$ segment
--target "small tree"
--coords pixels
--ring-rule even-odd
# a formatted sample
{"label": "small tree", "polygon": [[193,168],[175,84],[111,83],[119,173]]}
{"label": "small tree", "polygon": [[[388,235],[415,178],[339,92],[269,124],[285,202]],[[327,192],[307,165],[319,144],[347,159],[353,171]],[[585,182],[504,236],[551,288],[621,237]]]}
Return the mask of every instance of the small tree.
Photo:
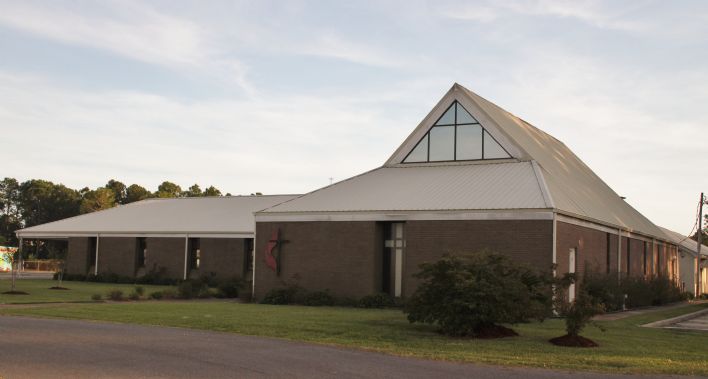
{"label": "small tree", "polygon": [[16,265],[17,263],[16,259],[17,251],[11,251],[5,254],[4,255],[4,260],[10,264],[11,274],[11,288],[10,292],[15,292],[16,290],[16,283],[17,269]]}
{"label": "small tree", "polygon": [[605,307],[598,298],[592,296],[585,285],[578,286],[578,292],[575,298],[572,302],[568,302],[565,297],[566,291],[571,283],[575,282],[575,276],[572,274],[567,274],[556,282],[555,293],[554,308],[558,315],[565,318],[566,335],[551,339],[550,342],[560,346],[583,347],[592,347],[599,346],[595,342],[579,335],[582,330],[588,325],[593,325],[604,331],[603,327],[592,320],[594,316],[604,313]]}
{"label": "small tree", "polygon": [[421,270],[415,277],[424,280],[406,304],[404,311],[410,323],[419,322],[438,325],[442,333],[455,336],[500,337],[517,334],[511,330],[501,327],[501,323],[517,323],[535,319],[542,320],[551,314],[552,304],[551,276],[540,274],[500,254],[486,251],[472,255],[461,257],[449,255],[434,263],[421,264]]}

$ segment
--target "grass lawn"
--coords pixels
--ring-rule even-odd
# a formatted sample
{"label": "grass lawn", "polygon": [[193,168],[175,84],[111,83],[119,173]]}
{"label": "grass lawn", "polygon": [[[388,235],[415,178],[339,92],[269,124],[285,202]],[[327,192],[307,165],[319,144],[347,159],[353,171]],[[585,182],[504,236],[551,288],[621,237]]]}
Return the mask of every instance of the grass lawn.
{"label": "grass lawn", "polygon": [[[50,287],[59,285],[58,281],[51,280],[31,279],[25,279],[17,280],[16,285],[16,290],[29,293],[26,295],[8,295],[2,293],[10,290],[11,286],[10,279],[0,281],[0,304],[18,304],[41,303],[64,302],[80,302],[91,301],[92,294],[100,294],[105,298],[108,291],[114,289],[119,289],[123,291],[126,297],[137,285],[127,284],[93,283],[92,282],[68,281],[64,281],[61,286],[70,290],[51,290]],[[140,285],[145,289],[146,295],[152,292],[169,288],[169,286]]]}
{"label": "grass lawn", "polygon": [[583,334],[599,343],[601,347],[592,349],[565,348],[552,345],[546,340],[564,334],[564,325],[560,319],[514,326],[521,336],[497,340],[478,340],[449,338],[438,335],[433,327],[408,323],[400,310],[373,310],[329,307],[276,306],[228,302],[170,301],[96,304],[73,304],[49,307],[17,308],[0,308],[0,314],[96,320],[201,329],[280,338],[370,350],[405,356],[433,359],[491,364],[624,373],[643,373],[708,375],[708,333],[662,329],[642,328],[638,325],[706,308],[706,305],[693,305],[604,323],[606,333],[590,326]]}

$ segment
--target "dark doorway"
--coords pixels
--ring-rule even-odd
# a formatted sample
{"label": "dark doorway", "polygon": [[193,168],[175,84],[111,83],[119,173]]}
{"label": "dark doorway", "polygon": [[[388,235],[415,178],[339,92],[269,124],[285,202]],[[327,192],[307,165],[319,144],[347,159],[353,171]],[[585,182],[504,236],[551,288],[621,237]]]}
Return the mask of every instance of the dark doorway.
{"label": "dark doorway", "polygon": [[243,276],[245,280],[250,280],[251,275],[253,268],[253,238],[244,238],[244,249],[243,272]]}
{"label": "dark doorway", "polygon": [[[89,237],[88,250],[87,254],[88,258],[88,268],[86,269],[90,270],[96,266],[97,260],[97,246],[98,242],[97,237]],[[89,274],[93,274],[93,272],[89,272]]]}

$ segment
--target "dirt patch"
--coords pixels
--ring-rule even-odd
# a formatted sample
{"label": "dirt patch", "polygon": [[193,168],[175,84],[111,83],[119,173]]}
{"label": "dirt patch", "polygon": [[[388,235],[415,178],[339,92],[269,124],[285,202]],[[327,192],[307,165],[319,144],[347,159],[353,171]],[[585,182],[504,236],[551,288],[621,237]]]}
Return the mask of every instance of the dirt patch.
{"label": "dirt patch", "polygon": [[475,338],[482,339],[492,339],[510,337],[518,336],[518,334],[512,329],[497,325],[492,325],[483,328],[475,332]]}
{"label": "dirt patch", "polygon": [[564,336],[553,338],[549,340],[552,344],[560,346],[571,347],[580,347],[585,348],[596,347],[600,346],[598,344],[591,340],[581,336],[564,335]]}
{"label": "dirt patch", "polygon": [[49,288],[51,290],[69,290],[69,288],[58,286],[54,286]]}
{"label": "dirt patch", "polygon": [[28,295],[30,294],[23,291],[7,291],[2,293],[2,294],[7,295]]}

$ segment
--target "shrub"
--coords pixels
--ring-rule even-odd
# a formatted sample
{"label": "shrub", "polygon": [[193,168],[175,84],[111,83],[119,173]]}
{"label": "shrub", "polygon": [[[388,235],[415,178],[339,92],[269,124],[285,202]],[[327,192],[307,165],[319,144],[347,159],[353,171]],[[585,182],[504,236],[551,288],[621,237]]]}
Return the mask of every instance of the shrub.
{"label": "shrub", "polygon": [[174,285],[177,283],[177,279],[167,278],[167,269],[164,267],[157,267],[155,264],[152,269],[145,274],[144,276],[136,278],[134,282],[137,284],[143,284],[166,285]]}
{"label": "shrub", "polygon": [[305,295],[303,299],[303,305],[310,306],[331,306],[335,305],[335,300],[333,296],[327,291],[317,291],[311,292]]}
{"label": "shrub", "polygon": [[343,307],[355,307],[359,306],[359,301],[353,298],[349,297],[346,297],[342,298],[336,298],[335,301],[335,305]]}
{"label": "shrub", "polygon": [[135,291],[134,291],[130,293],[128,297],[130,300],[134,300],[135,301],[140,300],[141,295],[139,294]]}
{"label": "shrub", "polygon": [[144,287],[140,286],[136,286],[134,289],[134,292],[140,296],[143,296],[145,294],[145,290]]}
{"label": "shrub", "polygon": [[[410,323],[419,322],[437,325],[444,334],[458,336],[484,336],[493,331],[503,329],[498,324],[524,322],[534,318],[541,320],[550,315],[552,306],[551,276],[537,274],[529,268],[514,262],[501,254],[484,251],[473,255],[462,257],[447,255],[435,263],[426,263],[421,265],[421,271],[415,276],[423,281],[407,303],[404,310]],[[508,335],[500,332],[499,336]],[[513,331],[507,329],[504,333]]]}
{"label": "shrub", "polygon": [[164,299],[173,299],[177,298],[178,292],[173,289],[169,288],[171,289],[166,289],[161,292],[163,300]]}
{"label": "shrub", "polygon": [[262,304],[283,305],[286,304],[292,304],[296,302],[296,297],[301,291],[300,287],[294,285],[283,288],[276,288],[269,291],[260,302]]}
{"label": "shrub", "polygon": [[376,294],[368,295],[361,298],[358,303],[358,306],[362,308],[378,308],[393,307],[396,305],[393,297],[386,293],[378,293]]}
{"label": "shrub", "polygon": [[604,305],[590,295],[584,287],[580,286],[577,291],[577,295],[573,302],[566,301],[565,296],[561,295],[556,297],[555,309],[558,315],[565,318],[566,332],[568,336],[577,337],[582,330],[589,324],[592,324],[603,330],[601,326],[592,322],[592,318],[597,315],[604,313]]}
{"label": "shrub", "polygon": [[595,302],[603,304],[607,311],[617,311],[622,310],[625,303],[624,293],[616,273],[599,273],[591,271],[587,271],[583,276],[581,285],[586,292]]}
{"label": "shrub", "polygon": [[96,301],[101,301],[102,299],[102,295],[100,294],[94,294],[91,296],[91,300]]}
{"label": "shrub", "polygon": [[603,304],[606,311],[619,311],[624,309],[666,304],[686,300],[678,286],[665,276],[657,276],[649,278],[631,276],[618,279],[617,273],[601,274],[587,271],[583,278],[581,285],[596,302]]}
{"label": "shrub", "polygon": [[114,301],[120,301],[124,300],[124,296],[122,291],[118,289],[111,289],[107,294],[107,298]]}
{"label": "shrub", "polygon": [[223,282],[218,285],[218,296],[225,298],[234,298],[238,297],[240,289],[242,289],[244,285],[243,281],[239,278],[234,278]]}
{"label": "shrub", "polygon": [[183,299],[202,298],[206,298],[211,297],[207,284],[199,280],[187,280],[183,281],[178,285],[177,290],[179,297]]}
{"label": "shrub", "polygon": [[157,300],[159,300],[163,298],[163,292],[161,291],[156,291],[151,293],[150,293],[149,297],[152,299]]}

